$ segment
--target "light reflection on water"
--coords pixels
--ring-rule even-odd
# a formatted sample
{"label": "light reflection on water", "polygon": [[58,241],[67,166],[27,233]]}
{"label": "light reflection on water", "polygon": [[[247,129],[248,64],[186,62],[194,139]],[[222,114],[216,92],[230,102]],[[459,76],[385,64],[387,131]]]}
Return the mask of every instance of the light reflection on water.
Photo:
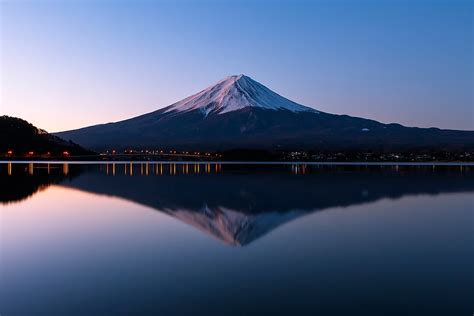
{"label": "light reflection on water", "polygon": [[473,309],[474,283],[474,213],[474,174],[470,167],[344,166],[314,166],[301,164],[278,166],[142,162],[138,163],[79,164],[0,164],[1,259],[0,310],[5,314],[168,314],[365,314],[469,314]]}

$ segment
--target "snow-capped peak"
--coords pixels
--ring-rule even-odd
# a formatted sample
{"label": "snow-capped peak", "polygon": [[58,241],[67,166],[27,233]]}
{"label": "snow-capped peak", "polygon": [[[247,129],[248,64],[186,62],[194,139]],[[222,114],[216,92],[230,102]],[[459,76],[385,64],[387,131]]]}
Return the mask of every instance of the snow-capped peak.
{"label": "snow-capped peak", "polygon": [[283,97],[247,76],[241,74],[230,76],[207,88],[198,93],[180,101],[168,107],[165,112],[186,112],[199,109],[207,116],[209,113],[221,114],[238,110],[248,107],[255,107],[272,110],[287,110],[293,112],[313,112],[318,113],[316,110],[296,103]]}

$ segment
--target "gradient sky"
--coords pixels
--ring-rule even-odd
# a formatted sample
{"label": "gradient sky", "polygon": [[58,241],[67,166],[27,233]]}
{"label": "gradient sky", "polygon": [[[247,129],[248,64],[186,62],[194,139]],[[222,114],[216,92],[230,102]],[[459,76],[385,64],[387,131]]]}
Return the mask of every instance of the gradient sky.
{"label": "gradient sky", "polygon": [[109,0],[0,1],[0,76],[0,112],[4,114],[21,117],[51,132],[124,119],[161,108],[195,93],[229,75],[244,73],[289,99],[326,112],[366,117],[385,122],[397,122],[410,126],[451,128],[474,130],[474,1],[419,1],[415,0],[343,1],[116,1]]}

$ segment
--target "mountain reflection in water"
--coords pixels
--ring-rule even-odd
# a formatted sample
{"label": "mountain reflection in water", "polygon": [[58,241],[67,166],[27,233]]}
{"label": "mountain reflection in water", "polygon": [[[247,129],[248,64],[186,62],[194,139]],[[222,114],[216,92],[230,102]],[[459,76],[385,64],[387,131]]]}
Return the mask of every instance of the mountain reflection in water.
{"label": "mountain reflection in water", "polygon": [[3,189],[0,193],[0,204],[8,203],[22,200],[54,184],[102,195],[118,197],[147,206],[170,215],[209,234],[230,245],[246,245],[268,233],[279,226],[303,215],[335,207],[345,207],[357,204],[372,202],[385,198],[398,198],[408,195],[474,191],[474,173],[470,167],[454,166],[450,167],[414,166],[340,166],[318,165],[253,165],[149,163],[74,164],[0,164],[0,184]]}

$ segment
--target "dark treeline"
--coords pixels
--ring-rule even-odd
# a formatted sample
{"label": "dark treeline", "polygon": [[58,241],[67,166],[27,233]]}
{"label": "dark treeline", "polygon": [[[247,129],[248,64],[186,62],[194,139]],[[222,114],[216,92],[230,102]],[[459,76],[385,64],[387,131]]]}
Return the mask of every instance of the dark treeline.
{"label": "dark treeline", "polygon": [[26,121],[18,118],[6,116],[0,116],[0,156],[5,157],[29,157],[33,158],[50,156],[54,157],[74,155],[78,155],[93,154],[93,152],[87,150],[72,142],[67,142],[56,136],[50,134],[43,130],[38,128]]}

